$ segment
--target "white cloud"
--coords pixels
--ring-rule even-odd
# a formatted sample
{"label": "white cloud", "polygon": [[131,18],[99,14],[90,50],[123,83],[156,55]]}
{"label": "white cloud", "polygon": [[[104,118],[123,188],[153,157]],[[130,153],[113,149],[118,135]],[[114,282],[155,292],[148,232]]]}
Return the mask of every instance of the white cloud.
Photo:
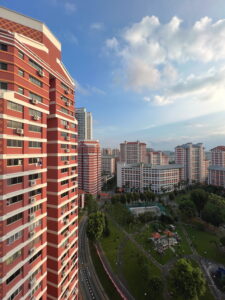
{"label": "white cloud", "polygon": [[73,80],[75,81],[76,91],[77,91],[81,94],[85,96],[89,96],[95,94],[102,95],[106,95],[105,91],[104,91],[101,89],[94,86],[86,85],[84,86],[80,84],[77,80]]}
{"label": "white cloud", "polygon": [[64,6],[65,8],[66,13],[68,14],[72,14],[76,11],[76,7],[75,3],[69,2],[65,2]]}
{"label": "white cloud", "polygon": [[[154,16],[146,16],[141,21],[126,28],[121,31],[120,35],[106,40],[105,45],[109,52],[118,59],[118,69],[114,72],[117,76],[117,81],[126,88],[143,94],[144,100],[157,105],[166,105],[182,99],[197,101],[209,101],[214,102],[225,110],[224,100],[225,90],[225,72],[223,66],[225,66],[225,19],[214,22],[209,17],[205,17],[199,20],[189,27],[185,27],[180,19],[175,16],[166,24],[161,24],[158,18]],[[155,95],[148,97],[146,92],[155,93]],[[214,69],[209,68],[214,63]],[[207,66],[209,70],[205,71]]]}
{"label": "white cloud", "polygon": [[96,23],[92,23],[90,26],[91,29],[94,30],[100,31],[104,29],[104,24],[100,22],[94,22]]}

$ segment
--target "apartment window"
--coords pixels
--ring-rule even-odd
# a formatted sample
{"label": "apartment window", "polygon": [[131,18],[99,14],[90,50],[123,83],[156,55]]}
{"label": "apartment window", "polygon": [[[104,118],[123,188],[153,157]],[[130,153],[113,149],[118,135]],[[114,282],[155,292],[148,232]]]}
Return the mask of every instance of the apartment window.
{"label": "apartment window", "polygon": [[41,118],[42,117],[42,113],[39,111],[33,109],[29,109],[29,115],[32,116],[37,116]]}
{"label": "apartment window", "polygon": [[22,238],[23,234],[23,231],[20,231],[18,232],[7,239],[6,244],[7,242],[7,245],[11,244],[17,240],[21,238]]}
{"label": "apartment window", "polygon": [[71,138],[76,138],[76,134],[71,134]]}
{"label": "apartment window", "polygon": [[22,51],[18,51],[18,57],[22,59],[24,59],[24,53]]}
{"label": "apartment window", "polygon": [[8,45],[1,43],[0,44],[0,50],[5,51],[9,50],[8,49]]}
{"label": "apartment window", "polygon": [[23,159],[7,159],[7,166],[16,166],[24,164],[23,163]]}
{"label": "apartment window", "polygon": [[8,83],[4,82],[0,82],[0,89],[5,90],[9,89],[8,88]]}
{"label": "apartment window", "polygon": [[76,145],[71,145],[72,150],[73,149],[76,149]]}
{"label": "apartment window", "polygon": [[41,133],[42,131],[42,127],[34,125],[29,125],[29,131],[36,132],[37,132]]}
{"label": "apartment window", "polygon": [[41,142],[33,141],[29,141],[29,147],[32,148],[41,148],[42,147],[42,143]]}
{"label": "apartment window", "polygon": [[29,231],[31,231],[38,227],[42,225],[42,220],[41,219],[37,221],[29,226]]}
{"label": "apartment window", "polygon": [[7,140],[7,147],[12,147],[19,148],[23,147],[23,141],[19,140]]}
{"label": "apartment window", "polygon": [[34,99],[40,102],[43,102],[43,98],[40,96],[32,92],[30,92],[30,98],[33,99]]}
{"label": "apartment window", "polygon": [[23,194],[21,194],[16,196],[15,196],[7,199],[7,200],[6,204],[9,205],[19,202],[23,200]]}
{"label": "apartment window", "polygon": [[66,108],[61,107],[61,112],[65,113],[66,114],[70,114],[69,110],[65,109]]}
{"label": "apartment window", "polygon": [[62,182],[61,180],[61,185],[63,185],[68,184],[68,180],[63,180]]}
{"label": "apartment window", "polygon": [[74,167],[76,166],[72,167],[72,171],[76,171],[76,167]]}
{"label": "apartment window", "polygon": [[23,112],[23,106],[19,104],[9,101],[7,101],[7,108],[15,111],[22,112]]}
{"label": "apartment window", "polygon": [[6,222],[7,222],[7,225],[9,225],[21,219],[22,219],[23,215],[23,213],[18,213],[20,214],[17,214],[9,218],[8,218]]}
{"label": "apartment window", "polygon": [[61,149],[66,149],[67,148],[67,144],[61,144]]}
{"label": "apartment window", "polygon": [[37,174],[33,174],[29,175],[29,180],[34,180],[38,179],[42,177],[42,174],[40,173],[35,173]]}
{"label": "apartment window", "polygon": [[33,207],[28,210],[29,212],[29,214],[31,214],[41,209],[42,209],[42,204],[38,204],[40,205],[37,205]]}
{"label": "apartment window", "polygon": [[23,182],[23,176],[18,176],[20,177],[14,177],[7,180],[7,184],[10,185],[18,184]]}
{"label": "apartment window", "polygon": [[11,128],[16,129],[18,128],[22,129],[23,127],[23,123],[18,122],[10,120],[8,120],[7,123],[7,128]]}
{"label": "apartment window", "polygon": [[68,168],[62,168],[61,171],[61,173],[65,173],[68,172]]}
{"label": "apartment window", "polygon": [[33,158],[29,158],[29,164],[37,164],[37,163],[41,165],[41,163],[42,163],[40,158],[34,157]]}
{"label": "apartment window", "polygon": [[67,136],[67,132],[61,132],[61,135],[62,137],[66,137]]}
{"label": "apartment window", "polygon": [[20,87],[18,87],[18,93],[23,95],[24,93],[24,88]]}
{"label": "apartment window", "polygon": [[35,260],[42,254],[42,250],[40,251],[32,257],[29,261],[29,263],[31,263]]}
{"label": "apartment window", "polygon": [[21,292],[22,292],[23,285],[22,285],[14,291],[12,295],[11,293],[11,296],[6,300],[12,300]]}
{"label": "apartment window", "polygon": [[68,91],[69,89],[65,84],[61,82],[61,86],[63,89]]}
{"label": "apartment window", "polygon": [[0,63],[0,69],[3,70],[7,70],[7,65],[8,67],[7,63],[1,62]]}
{"label": "apartment window", "polygon": [[69,195],[69,193],[67,192],[65,192],[61,194],[61,198],[62,198]]}
{"label": "apartment window", "polygon": [[42,193],[42,189],[41,188],[30,192],[29,195],[29,197],[31,197]]}
{"label": "apartment window", "polygon": [[18,69],[18,75],[22,77],[24,77],[24,71],[22,69]]}
{"label": "apartment window", "polygon": [[30,82],[31,82],[40,87],[42,87],[43,83],[41,81],[30,75],[29,78]]}
{"label": "apartment window", "polygon": [[12,263],[19,257],[22,255],[22,250],[20,250],[16,252],[10,257],[6,260],[6,265],[8,265]]}
{"label": "apartment window", "polygon": [[70,100],[66,97],[62,95],[61,98],[62,100],[66,102]]}
{"label": "apartment window", "polygon": [[76,160],[76,156],[71,156],[71,160]]}
{"label": "apartment window", "polygon": [[71,124],[71,128],[76,128],[76,124],[72,123]]}
{"label": "apartment window", "polygon": [[68,156],[61,156],[61,161],[65,161],[70,159],[69,158]]}
{"label": "apartment window", "polygon": [[31,59],[29,59],[29,64],[37,70],[40,71],[42,71],[42,67],[34,61]]}
{"label": "apartment window", "polygon": [[6,284],[8,284],[12,281],[18,276],[22,273],[23,269],[23,267],[22,267],[19,269],[6,280]]}

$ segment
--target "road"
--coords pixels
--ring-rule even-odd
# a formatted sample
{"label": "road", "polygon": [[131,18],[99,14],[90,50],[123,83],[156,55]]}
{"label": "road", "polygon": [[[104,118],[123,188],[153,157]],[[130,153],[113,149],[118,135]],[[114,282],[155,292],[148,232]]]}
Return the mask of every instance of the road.
{"label": "road", "polygon": [[82,300],[107,300],[108,298],[104,291],[102,286],[97,277],[90,255],[88,240],[86,236],[86,232],[87,218],[88,217],[84,216],[79,225],[79,266],[80,292]]}

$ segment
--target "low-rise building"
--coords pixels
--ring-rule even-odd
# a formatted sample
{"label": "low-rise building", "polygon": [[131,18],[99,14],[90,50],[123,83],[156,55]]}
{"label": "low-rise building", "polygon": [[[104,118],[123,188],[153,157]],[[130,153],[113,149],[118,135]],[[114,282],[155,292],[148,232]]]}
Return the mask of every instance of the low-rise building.
{"label": "low-rise building", "polygon": [[173,191],[179,184],[181,180],[182,170],[182,165],[175,164],[165,165],[154,165],[141,163],[135,164],[129,164],[118,162],[117,165],[117,187],[122,188],[128,191],[137,190],[143,191],[147,189],[151,189],[154,192],[158,194],[165,192]]}

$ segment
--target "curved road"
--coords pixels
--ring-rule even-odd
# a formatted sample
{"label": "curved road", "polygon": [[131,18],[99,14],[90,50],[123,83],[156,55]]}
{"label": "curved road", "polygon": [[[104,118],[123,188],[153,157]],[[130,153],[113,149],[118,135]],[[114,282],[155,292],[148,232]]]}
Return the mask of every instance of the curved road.
{"label": "curved road", "polygon": [[90,255],[88,240],[86,236],[86,226],[87,218],[88,217],[84,216],[79,225],[79,278],[80,292],[82,300],[107,300],[108,298],[104,291],[102,286],[99,281],[95,272],[95,271]]}

